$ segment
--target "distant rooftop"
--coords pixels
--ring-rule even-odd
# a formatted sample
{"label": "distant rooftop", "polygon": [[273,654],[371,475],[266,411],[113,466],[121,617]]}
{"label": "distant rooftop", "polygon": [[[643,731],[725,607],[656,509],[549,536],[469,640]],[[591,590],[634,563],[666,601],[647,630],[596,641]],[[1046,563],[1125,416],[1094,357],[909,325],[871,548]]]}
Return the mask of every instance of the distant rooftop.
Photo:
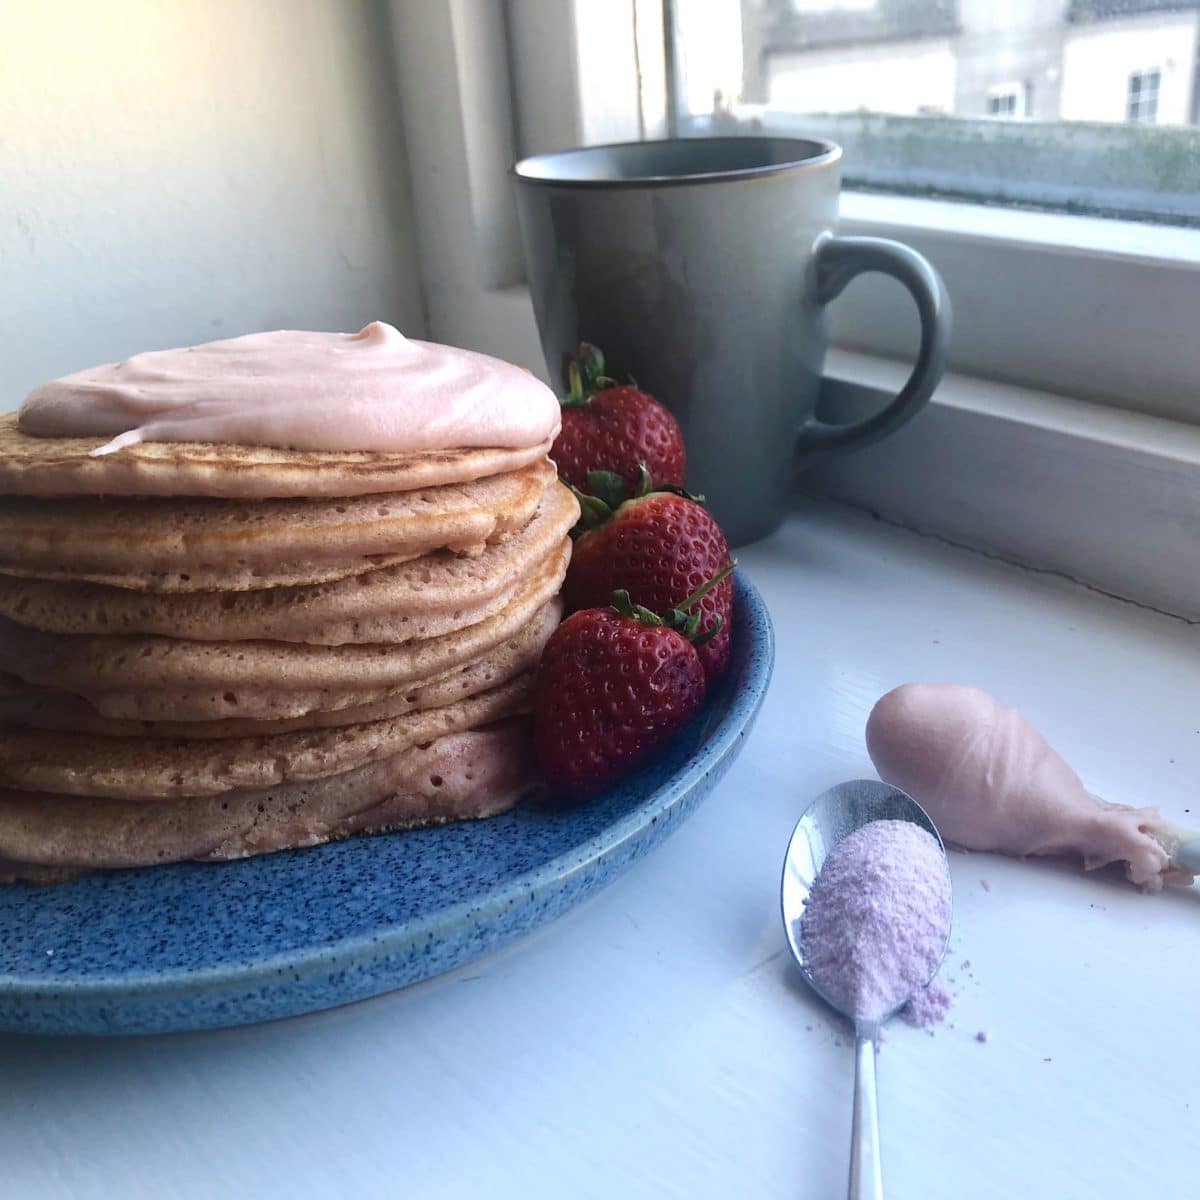
{"label": "distant rooftop", "polygon": [[1117,18],[1182,11],[1200,11],[1200,0],[1071,0],[1066,16],[1068,23],[1082,24]]}
{"label": "distant rooftop", "polygon": [[956,0],[878,0],[872,8],[855,10],[836,9],[820,12],[799,12],[786,0],[768,0],[763,27],[762,44],[764,52],[774,53],[832,47],[845,44],[882,43],[952,35],[958,31]]}
{"label": "distant rooftop", "polygon": [[[781,53],[874,43],[883,43],[952,36],[960,30],[956,0],[879,0],[869,9],[832,9],[825,11],[800,11],[788,0],[765,0],[762,25],[762,48],[765,53]],[[1120,18],[1184,11],[1200,11],[1200,0],[1070,0],[1063,17],[1068,24],[1085,24]]]}

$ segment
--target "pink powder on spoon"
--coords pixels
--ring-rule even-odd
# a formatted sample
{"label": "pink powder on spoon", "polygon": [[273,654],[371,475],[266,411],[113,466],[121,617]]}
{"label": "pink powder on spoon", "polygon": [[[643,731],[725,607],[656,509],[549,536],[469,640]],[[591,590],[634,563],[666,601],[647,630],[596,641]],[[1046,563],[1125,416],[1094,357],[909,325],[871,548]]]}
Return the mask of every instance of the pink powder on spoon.
{"label": "pink powder on spoon", "polygon": [[[830,852],[811,888],[800,923],[800,940],[809,974],[822,992],[844,1013],[870,1022],[884,1017],[909,998],[923,994],[943,955],[951,920],[951,890],[944,857],[937,842],[925,829],[908,821],[886,820],[868,823],[845,838]],[[943,1015],[949,1000],[941,990],[918,1024],[932,1023]]]}

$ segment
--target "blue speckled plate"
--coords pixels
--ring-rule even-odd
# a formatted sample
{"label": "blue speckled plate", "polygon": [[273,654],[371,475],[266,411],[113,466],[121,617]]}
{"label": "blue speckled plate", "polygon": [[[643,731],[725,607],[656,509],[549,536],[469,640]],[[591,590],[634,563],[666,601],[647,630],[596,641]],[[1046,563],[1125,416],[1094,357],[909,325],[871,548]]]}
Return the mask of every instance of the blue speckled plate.
{"label": "blue speckled plate", "polygon": [[0,887],[0,1030],[63,1034],[148,1033],[229,1026],[315,1011],[392,990],[450,969],[519,937],[596,892],[660,841],[708,793],[739,751],[764,698],[774,659],[770,619],[756,590],[739,573],[736,582],[732,670],[692,725],[657,763],[584,807],[562,813],[529,806],[490,820],[365,839],[226,864],[187,864],[95,875],[51,888]]}

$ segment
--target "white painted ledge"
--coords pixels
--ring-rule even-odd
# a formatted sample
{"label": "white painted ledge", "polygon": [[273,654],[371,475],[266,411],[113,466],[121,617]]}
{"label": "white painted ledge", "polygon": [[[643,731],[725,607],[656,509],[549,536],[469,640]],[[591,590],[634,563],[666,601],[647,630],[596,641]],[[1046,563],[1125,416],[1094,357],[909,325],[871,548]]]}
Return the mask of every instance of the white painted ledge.
{"label": "white painted ledge", "polygon": [[[949,362],[956,371],[1192,423],[1199,423],[1200,340],[1195,336],[1200,302],[1200,230],[902,197],[849,192],[843,195],[839,227],[842,233],[893,237],[919,250],[942,273],[955,311]],[[915,312],[894,280],[868,276],[854,283],[830,310],[831,341],[872,355],[909,357],[918,340]]]}
{"label": "white painted ledge", "polygon": [[[1200,616],[1200,428],[1046,393],[950,374],[926,411],[898,434],[877,445],[829,461],[802,477],[802,490],[847,502],[908,528],[931,533],[1021,564],[1060,573],[1112,594],[1194,621]],[[877,403],[881,392],[893,392],[904,379],[908,367],[893,361],[834,349],[827,362],[829,419],[843,418]]]}
{"label": "white painted ledge", "polygon": [[[337,1010],[245,1029],[159,1037],[79,1039],[0,1036],[0,1143],[4,1200],[208,1200],[222,1196],[268,1200],[801,1200],[844,1196],[853,1058],[846,1036],[795,976],[778,916],[779,874],[786,842],[806,801],[839,780],[870,775],[863,725],[877,696],[906,679],[964,679],[1024,710],[1097,793],[1117,802],[1159,804],[1168,820],[1196,824],[1200,742],[1193,708],[1200,681],[1193,631],[1178,622],[869,521],[837,506],[806,502],[777,534],[740,555],[774,617],[778,649],[773,685],[743,753],[706,802],[668,840],[600,894],[531,936],[433,981]],[[879,1074],[887,1195],[932,1200],[1130,1200],[1175,1195],[1195,1173],[1200,1081],[1186,1056],[1195,1044],[1197,894],[1142,896],[1109,873],[1087,878],[1076,866],[953,853],[954,945],[946,973],[957,999],[934,1038],[899,1023],[889,1028]]]}

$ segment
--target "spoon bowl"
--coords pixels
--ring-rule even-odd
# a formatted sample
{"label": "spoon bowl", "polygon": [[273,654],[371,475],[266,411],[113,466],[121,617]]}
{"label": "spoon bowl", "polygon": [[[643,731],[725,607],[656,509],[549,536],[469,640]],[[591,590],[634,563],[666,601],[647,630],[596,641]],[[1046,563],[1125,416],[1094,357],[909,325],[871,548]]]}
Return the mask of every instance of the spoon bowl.
{"label": "spoon bowl", "polygon": [[[818,796],[803,813],[792,834],[785,857],[781,886],[781,910],[788,944],[806,982],[820,998],[855,1025],[856,1071],[849,1192],[849,1200],[883,1200],[875,1078],[875,1057],[880,1026],[913,999],[911,995],[901,997],[891,1011],[867,1022],[846,1011],[814,981],[807,962],[801,937],[801,920],[811,889],[830,852],[848,836],[863,826],[878,821],[906,821],[920,826],[936,839],[945,866],[945,849],[936,827],[920,805],[900,789],[879,781],[858,780],[841,783]],[[947,938],[924,986],[936,976],[948,943],[950,926],[947,922]]]}
{"label": "spoon bowl", "polygon": [[[838,784],[818,796],[802,814],[791,836],[784,861],[781,889],[781,911],[786,934],[791,951],[807,983],[825,1002],[852,1022],[856,1016],[845,1011],[819,987],[809,971],[800,937],[800,920],[812,886],[828,855],[842,840],[866,824],[883,820],[906,820],[923,828],[935,838],[944,857],[945,849],[937,829],[922,807],[899,788],[879,781],[855,780]],[[906,997],[880,1020],[880,1025],[902,1008],[911,997]],[[940,958],[926,983],[930,982],[940,967]]]}

